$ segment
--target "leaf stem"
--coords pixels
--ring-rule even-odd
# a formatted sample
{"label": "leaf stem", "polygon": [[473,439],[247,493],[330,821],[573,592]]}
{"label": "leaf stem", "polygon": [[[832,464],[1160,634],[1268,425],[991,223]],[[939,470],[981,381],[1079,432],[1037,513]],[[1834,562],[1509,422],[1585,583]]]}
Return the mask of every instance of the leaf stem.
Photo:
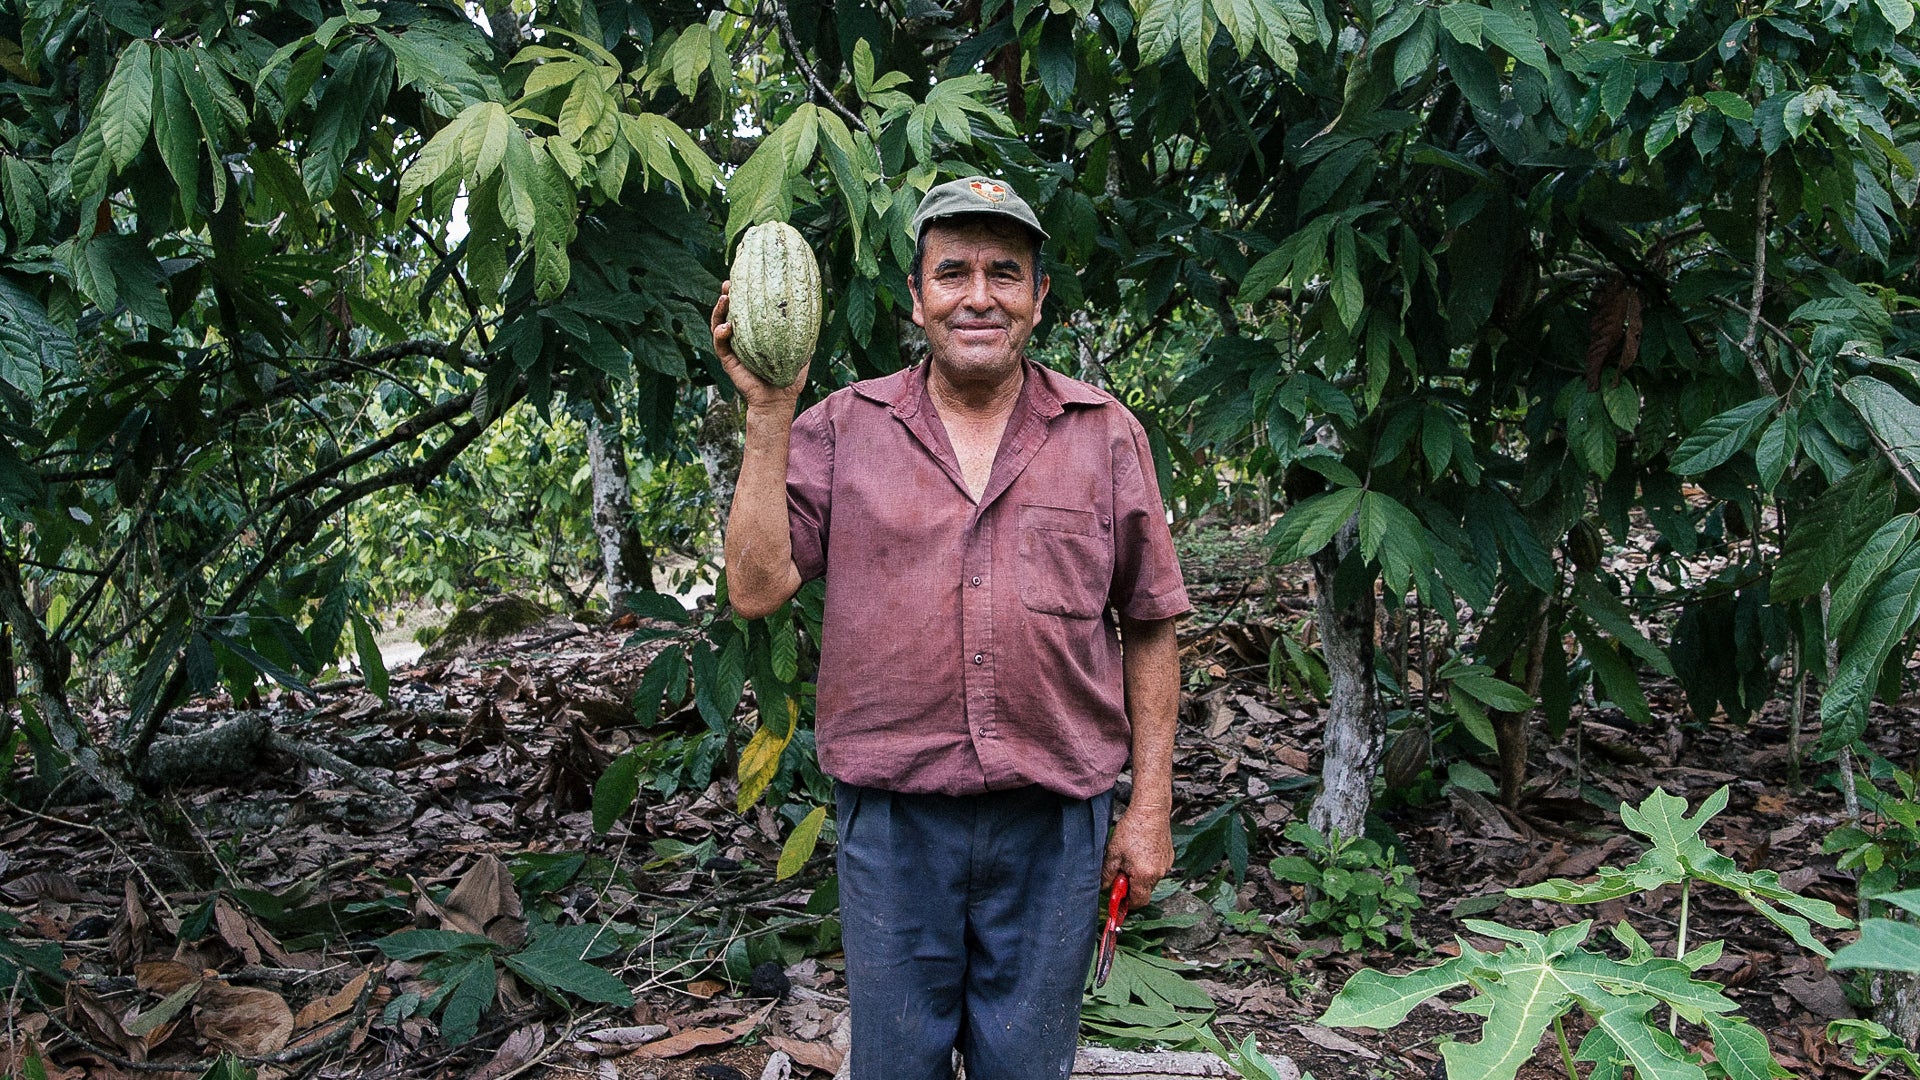
{"label": "leaf stem", "polygon": [[[1676,942],[1676,959],[1683,959],[1687,953],[1688,945],[1689,915],[1691,882],[1691,877],[1683,879]],[[1670,1006],[1669,1027],[1669,1034],[1677,1036],[1678,1010]]]}
{"label": "leaf stem", "polygon": [[1554,1018],[1554,1028],[1560,1054],[1569,1080],[1579,1080],[1574,1060],[1565,1034],[1564,1015]]}

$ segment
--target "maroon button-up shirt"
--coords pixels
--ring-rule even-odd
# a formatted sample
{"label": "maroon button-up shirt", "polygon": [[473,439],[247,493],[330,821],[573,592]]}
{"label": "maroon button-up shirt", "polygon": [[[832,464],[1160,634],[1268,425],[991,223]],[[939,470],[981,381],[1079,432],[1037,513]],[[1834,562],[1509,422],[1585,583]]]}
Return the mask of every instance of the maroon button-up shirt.
{"label": "maroon button-up shirt", "polygon": [[845,782],[902,792],[970,794],[1034,784],[1080,799],[1109,789],[1128,756],[1131,730],[1125,709],[1120,643],[1108,609],[1138,621],[1172,617],[1189,607],[1143,429],[1110,394],[1030,363],[981,500],[972,501],[944,427],[927,395],[927,365],[839,390],[797,418],[791,437],[788,488],[793,557],[803,579],[826,577],[825,615],[817,704],[817,747],[822,770]]}

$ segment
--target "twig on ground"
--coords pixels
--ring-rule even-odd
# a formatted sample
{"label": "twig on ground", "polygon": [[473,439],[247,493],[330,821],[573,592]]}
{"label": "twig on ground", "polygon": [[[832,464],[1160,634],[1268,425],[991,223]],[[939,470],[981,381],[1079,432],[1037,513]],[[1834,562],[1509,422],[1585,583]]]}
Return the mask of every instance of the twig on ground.
{"label": "twig on ground", "polygon": [[165,892],[158,887],[145,870],[115,838],[112,834],[97,826],[82,822],[78,822],[39,812],[23,807],[4,796],[0,796],[0,804],[20,813],[41,821],[86,830],[94,833],[112,847],[116,854],[127,862],[146,885],[170,917],[177,920],[179,916],[169,902]]}

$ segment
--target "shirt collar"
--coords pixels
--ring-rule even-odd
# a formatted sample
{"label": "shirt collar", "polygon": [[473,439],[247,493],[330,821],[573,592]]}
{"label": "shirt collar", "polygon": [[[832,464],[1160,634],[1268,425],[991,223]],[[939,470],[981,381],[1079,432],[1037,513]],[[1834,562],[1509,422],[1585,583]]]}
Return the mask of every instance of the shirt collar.
{"label": "shirt collar", "polygon": [[[1023,357],[1025,376],[1021,393],[1021,402],[1041,419],[1049,419],[1062,413],[1067,405],[1094,406],[1114,400],[1109,394],[1091,385],[1069,378]],[[879,378],[855,383],[852,388],[859,395],[889,408],[902,419],[912,418],[925,407],[928,399],[927,380],[931,362],[924,361],[917,365]]]}

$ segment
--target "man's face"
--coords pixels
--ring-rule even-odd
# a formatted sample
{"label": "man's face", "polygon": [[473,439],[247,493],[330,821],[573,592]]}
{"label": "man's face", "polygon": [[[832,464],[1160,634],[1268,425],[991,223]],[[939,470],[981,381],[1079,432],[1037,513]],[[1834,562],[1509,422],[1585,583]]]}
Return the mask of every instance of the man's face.
{"label": "man's face", "polygon": [[932,361],[949,381],[956,383],[1000,382],[1017,371],[1022,350],[1034,327],[1048,284],[1043,276],[1036,291],[1032,239],[1018,224],[964,221],[928,225],[920,282],[914,290],[913,321],[927,332]]}

